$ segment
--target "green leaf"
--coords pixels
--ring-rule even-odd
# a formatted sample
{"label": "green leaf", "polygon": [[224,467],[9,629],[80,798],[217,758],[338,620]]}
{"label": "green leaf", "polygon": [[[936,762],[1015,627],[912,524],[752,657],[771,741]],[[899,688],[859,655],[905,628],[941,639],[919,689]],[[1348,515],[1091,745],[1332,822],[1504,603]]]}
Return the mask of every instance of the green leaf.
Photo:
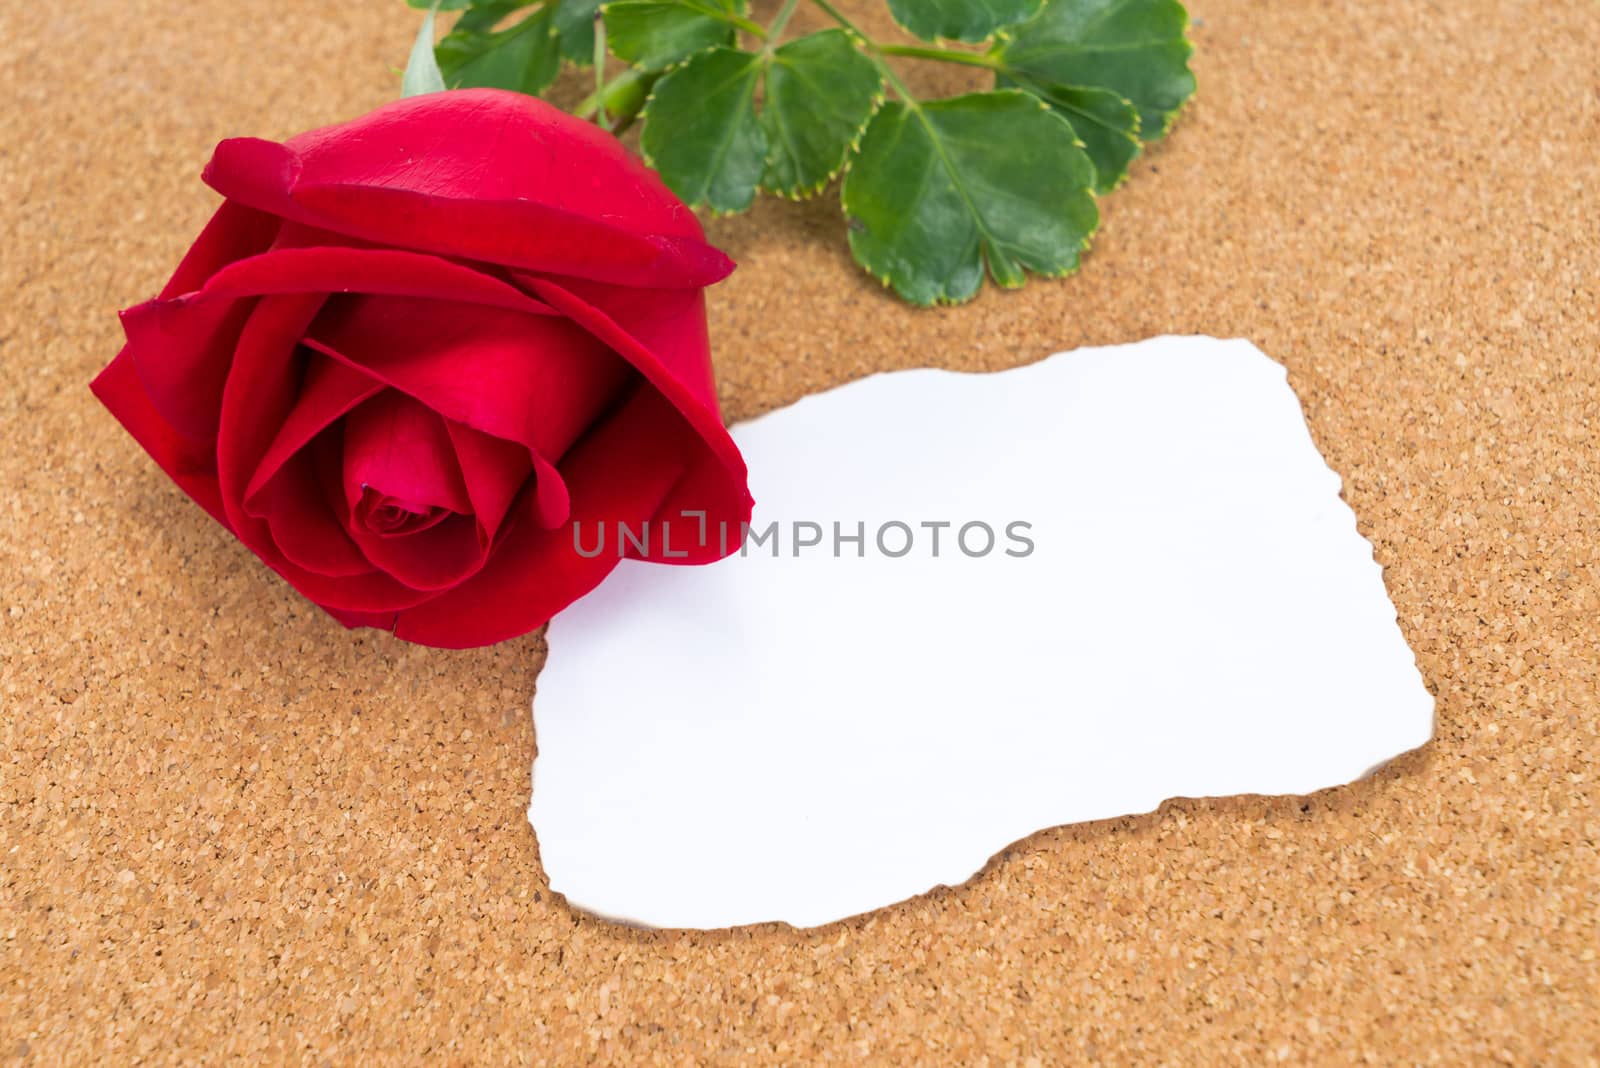
{"label": "green leaf", "polygon": [[[1130,165],[1142,149],[1139,133],[1139,113],[1132,103],[1111,90],[1094,87],[1070,86],[1038,86],[1022,82],[1019,87],[1037,94],[1070,123],[1095,167],[1097,176],[1095,188],[1097,193],[1109,192],[1122,182]],[[1005,85],[1009,80],[1002,77],[999,84]]]}
{"label": "green leaf", "polygon": [[1196,82],[1186,63],[1193,49],[1186,38],[1187,14],[1179,0],[1052,0],[1035,19],[1011,31],[995,53],[1008,70],[1042,86],[1104,87],[1131,101],[1139,111],[1141,138],[1155,140],[1165,134],[1175,113],[1194,91]]}
{"label": "green leaf", "polygon": [[436,3],[432,0],[406,0],[407,4],[412,8],[425,11],[432,9],[439,11],[453,11],[468,7],[473,0],[440,0]]}
{"label": "green leaf", "polygon": [[429,8],[417,35],[402,78],[402,97],[405,98],[445,90],[446,86],[435,56],[433,40],[437,5]]}
{"label": "green leaf", "polygon": [[730,14],[744,14],[744,0],[618,0],[602,7],[609,50],[618,57],[648,70],[659,70],[673,65],[700,51],[719,46],[732,46],[736,39],[735,26],[704,11],[723,11]]}
{"label": "green leaf", "polygon": [[591,66],[594,58],[594,21],[604,0],[559,0],[553,15],[553,27],[558,39],[561,55],[566,59],[580,66]]}
{"label": "green leaf", "polygon": [[[881,98],[882,82],[877,66],[858,50],[851,35],[836,29],[807,35],[768,53],[750,53],[722,46],[702,51],[661,77],[645,110],[641,147],[647,160],[682,199],[721,212],[743,211],[751,204],[758,186],[792,197],[813,194],[839,172]],[[764,87],[764,104],[758,117],[756,102]]]}
{"label": "green leaf", "polygon": [[831,29],[801,37],[775,50],[766,77],[761,123],[768,144],[762,189],[790,197],[812,195],[838,174],[882,97],[882,77],[875,63],[857,48],[853,38],[841,29]]}
{"label": "green leaf", "polygon": [[[447,84],[455,88],[492,87],[537,95],[551,84],[559,71],[560,59],[556,38],[552,28],[550,7],[546,6],[504,30],[478,29],[484,22],[476,19],[465,29],[466,15],[437,46],[436,53]],[[499,5],[504,13],[524,4]],[[490,27],[498,20],[488,21]]]}
{"label": "green leaf", "polygon": [[915,35],[926,40],[948,39],[974,43],[988,39],[999,29],[1025,21],[1038,13],[1044,0],[889,0],[890,11],[896,22]]}
{"label": "green leaf", "polygon": [[469,5],[454,25],[453,30],[460,32],[488,32],[514,12],[533,5],[538,0],[469,0]]}
{"label": "green leaf", "polygon": [[639,143],[647,163],[659,172],[666,184],[688,204],[704,204],[721,213],[748,209],[765,169],[767,139],[755,110],[755,94],[765,67],[762,56],[719,46],[696,55],[658,81],[644,112],[645,126]]}
{"label": "green leaf", "polygon": [[986,261],[989,272],[1002,287],[1021,286],[1026,269],[1051,276],[1072,272],[1099,219],[1093,195],[1094,169],[1067,122],[1034,97],[1018,90],[1000,90],[915,105],[886,103],[874,117],[847,171],[842,194],[850,225],[850,244],[859,263],[906,299],[919,305],[966,300],[980,289]]}

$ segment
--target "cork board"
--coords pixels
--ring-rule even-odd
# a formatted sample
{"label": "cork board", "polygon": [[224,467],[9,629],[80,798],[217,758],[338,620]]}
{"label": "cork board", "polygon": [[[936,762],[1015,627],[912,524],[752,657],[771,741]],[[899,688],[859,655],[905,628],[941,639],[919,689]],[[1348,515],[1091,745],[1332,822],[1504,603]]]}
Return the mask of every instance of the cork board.
{"label": "cork board", "polygon": [[[625,930],[575,913],[547,890],[525,814],[535,740],[527,711],[544,651],[538,636],[475,652],[441,652],[338,628],[265,571],[159,474],[85,389],[119,342],[114,311],[154,292],[214,205],[197,174],[214,141],[236,133],[276,137],[353,115],[390,97],[417,21],[397,2],[87,0],[80,4],[8,3],[0,15],[0,250],[4,518],[0,539],[0,1063],[233,1061],[695,1064],[892,1063],[1593,1063],[1600,1044],[1600,814],[1596,757],[1600,678],[1600,10],[1589,0],[1273,4],[1195,0],[1200,94],[1175,132],[1103,206],[1106,224],[1080,275],[932,313],[901,307],[849,263],[834,203],[767,203],[710,231],[743,265],[711,302],[725,414],[741,419],[873,371],[927,364],[993,370],[1066,348],[1178,331],[1249,337],[1286,364],[1316,437],[1384,566],[1401,624],[1438,699],[1438,740],[1370,781],[1308,798],[1172,802],[1150,815],[1041,833],[1005,851],[973,883],[813,932],[770,926],[714,934]],[[918,66],[921,88],[961,84]]]}

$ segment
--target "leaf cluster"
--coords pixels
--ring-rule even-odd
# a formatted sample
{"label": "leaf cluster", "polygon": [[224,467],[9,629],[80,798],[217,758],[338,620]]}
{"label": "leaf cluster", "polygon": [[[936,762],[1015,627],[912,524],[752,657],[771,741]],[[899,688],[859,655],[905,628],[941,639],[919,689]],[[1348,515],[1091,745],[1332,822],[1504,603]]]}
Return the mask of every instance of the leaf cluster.
{"label": "leaf cluster", "polygon": [[[1056,276],[1074,271],[1099,219],[1095,198],[1120,184],[1143,145],[1164,135],[1196,85],[1188,66],[1187,14],[1179,0],[886,0],[896,24],[927,45],[874,41],[828,0],[809,0],[833,25],[798,37],[784,34],[799,0],[784,0],[769,22],[756,21],[743,0],[408,0],[414,7],[462,13],[428,57],[431,23],[425,26],[406,78],[407,92],[483,85],[541,95],[566,63],[590,67],[609,53],[629,69],[608,81],[596,67],[596,92],[576,110],[618,130],[641,119],[640,148],[646,160],[685,202],[721,213],[744,211],[760,191],[796,199],[817,195],[842,175],[839,188],[854,256],[863,267],[906,299],[920,305],[967,300],[981,287],[985,272],[1003,287],[1021,286],[1028,272]],[[891,63],[911,60],[957,63],[991,72],[993,89],[933,101],[916,98]],[[436,59],[437,82],[425,67]]]}

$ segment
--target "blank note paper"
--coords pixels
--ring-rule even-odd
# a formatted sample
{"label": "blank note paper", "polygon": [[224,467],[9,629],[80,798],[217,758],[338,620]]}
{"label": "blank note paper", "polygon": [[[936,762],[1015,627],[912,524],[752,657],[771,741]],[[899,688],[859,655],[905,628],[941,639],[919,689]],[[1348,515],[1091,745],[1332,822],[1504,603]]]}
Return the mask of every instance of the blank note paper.
{"label": "blank note paper", "polygon": [[[1367,543],[1311,437],[1283,369],[1246,341],[1164,337],[1137,344],[1062,353],[1029,366],[987,376],[923,370],[874,375],[736,427],[758,505],[743,552],[706,568],[623,563],[608,583],[553,621],[534,705],[538,749],[530,814],[551,886],[584,910],[643,925],[709,928],[780,919],[799,926],[823,924],[970,878],[998,850],[1042,827],[1148,811],[1170,796],[1304,793],[1351,781],[1430,738],[1434,711]],[[672,537],[699,536],[691,517],[673,522]]]}

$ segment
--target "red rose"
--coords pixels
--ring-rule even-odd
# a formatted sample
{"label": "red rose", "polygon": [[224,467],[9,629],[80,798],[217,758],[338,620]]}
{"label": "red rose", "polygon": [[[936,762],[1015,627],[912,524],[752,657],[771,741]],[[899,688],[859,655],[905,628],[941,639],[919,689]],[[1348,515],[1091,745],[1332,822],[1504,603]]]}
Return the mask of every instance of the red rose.
{"label": "red rose", "polygon": [[[574,522],[592,547],[600,524],[658,525],[695,511],[736,531],[751,513],[744,462],[720,421],[712,379],[702,289],[733,269],[727,257],[705,243],[695,216],[609,135],[531,97],[497,90],[430,93],[384,107],[360,119],[277,143],[237,138],[220,143],[203,178],[226,199],[158,298],[122,313],[127,345],[93,384],[94,392],[176,483],[293,586],[347,626],[381,626],[406,639],[450,648],[485,644],[525,633],[598,584],[619,560],[615,544],[592,556],[575,551]],[[694,537],[694,518],[679,520],[669,549],[659,536],[629,555],[677,563],[703,563],[725,554],[724,539]]]}

